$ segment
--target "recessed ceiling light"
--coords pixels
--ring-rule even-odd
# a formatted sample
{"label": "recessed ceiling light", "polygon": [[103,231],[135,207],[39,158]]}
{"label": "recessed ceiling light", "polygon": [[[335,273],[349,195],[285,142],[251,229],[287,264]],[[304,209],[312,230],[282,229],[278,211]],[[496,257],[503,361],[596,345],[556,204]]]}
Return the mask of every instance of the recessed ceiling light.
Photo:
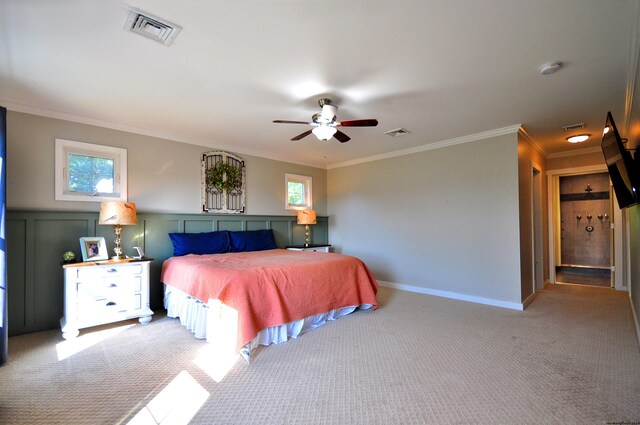
{"label": "recessed ceiling light", "polygon": [[591,135],[583,134],[581,135],[577,135],[569,137],[566,140],[571,143],[580,143],[586,141],[590,136]]}
{"label": "recessed ceiling light", "polygon": [[539,68],[539,72],[544,75],[546,75],[554,73],[560,69],[563,63],[559,62],[550,62],[543,65]]}

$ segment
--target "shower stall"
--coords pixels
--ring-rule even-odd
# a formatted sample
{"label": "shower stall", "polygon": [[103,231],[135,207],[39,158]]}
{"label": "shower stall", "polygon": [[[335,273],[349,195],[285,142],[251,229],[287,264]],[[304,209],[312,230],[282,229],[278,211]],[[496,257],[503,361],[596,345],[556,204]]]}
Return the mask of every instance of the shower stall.
{"label": "shower stall", "polygon": [[612,237],[611,194],[608,173],[603,173],[590,174],[560,177],[560,245],[561,264],[556,267],[556,281],[560,282],[604,286],[611,286],[612,245],[611,241]]}

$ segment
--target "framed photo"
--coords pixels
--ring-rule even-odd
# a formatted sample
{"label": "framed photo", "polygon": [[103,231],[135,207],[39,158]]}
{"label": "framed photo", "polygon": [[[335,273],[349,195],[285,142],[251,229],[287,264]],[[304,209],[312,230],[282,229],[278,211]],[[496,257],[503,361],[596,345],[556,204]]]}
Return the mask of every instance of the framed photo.
{"label": "framed photo", "polygon": [[108,257],[105,239],[104,237],[81,237],[80,240],[83,262],[92,261],[107,260]]}

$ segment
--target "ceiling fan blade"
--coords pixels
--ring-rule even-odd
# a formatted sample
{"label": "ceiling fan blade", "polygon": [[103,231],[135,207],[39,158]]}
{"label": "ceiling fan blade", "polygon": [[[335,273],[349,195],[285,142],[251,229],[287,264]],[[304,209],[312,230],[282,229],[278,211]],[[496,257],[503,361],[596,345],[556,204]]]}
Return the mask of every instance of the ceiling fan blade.
{"label": "ceiling fan blade", "polygon": [[379,125],[377,119],[359,119],[357,120],[351,120],[341,121],[340,124],[341,126],[350,127],[358,127],[375,126]]}
{"label": "ceiling fan blade", "polygon": [[338,130],[337,130],[334,136],[339,142],[343,143],[347,142],[351,139],[349,136],[342,132]]}
{"label": "ceiling fan blade", "polygon": [[293,141],[297,141],[307,136],[312,133],[312,129],[309,130],[304,132],[298,135],[291,139]]}
{"label": "ceiling fan blade", "polygon": [[303,121],[284,120],[274,120],[273,123],[277,123],[296,124],[309,124],[309,122]]}

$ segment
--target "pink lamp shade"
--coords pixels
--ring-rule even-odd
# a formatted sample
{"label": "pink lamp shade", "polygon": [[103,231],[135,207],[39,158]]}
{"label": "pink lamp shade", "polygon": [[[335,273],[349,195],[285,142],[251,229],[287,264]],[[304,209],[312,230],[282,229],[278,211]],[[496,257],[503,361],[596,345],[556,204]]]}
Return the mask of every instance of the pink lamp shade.
{"label": "pink lamp shade", "polygon": [[100,207],[99,224],[104,225],[133,225],[137,224],[136,205],[132,202],[117,202],[102,202]]}
{"label": "pink lamp shade", "polygon": [[314,210],[299,210],[298,212],[297,219],[297,223],[307,225],[311,224],[315,224],[317,223],[316,218],[316,211]]}

